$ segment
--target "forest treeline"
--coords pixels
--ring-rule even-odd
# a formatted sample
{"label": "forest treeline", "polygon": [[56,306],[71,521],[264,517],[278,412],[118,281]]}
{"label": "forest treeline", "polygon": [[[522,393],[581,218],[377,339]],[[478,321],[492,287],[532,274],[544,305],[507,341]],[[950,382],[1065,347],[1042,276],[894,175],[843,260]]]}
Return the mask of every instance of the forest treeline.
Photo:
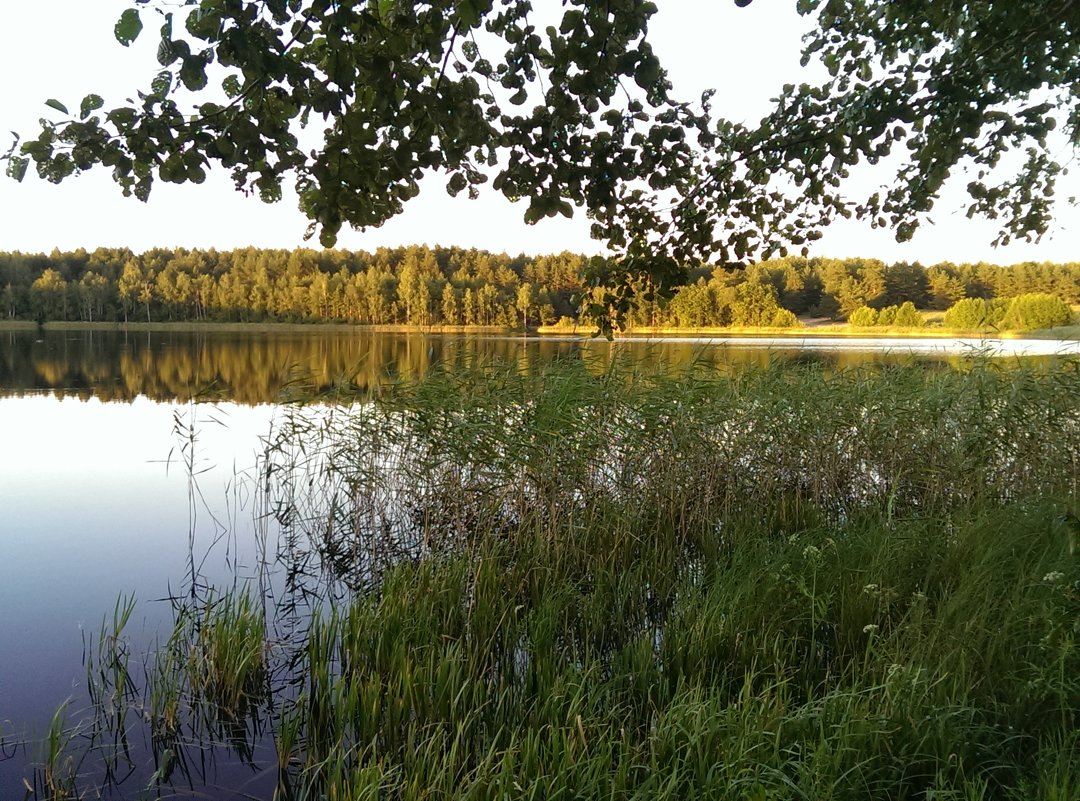
{"label": "forest treeline", "polygon": [[[45,254],[0,253],[0,318],[50,321],[288,321],[292,322],[337,321],[364,324],[519,326],[592,321],[578,318],[576,301],[596,266],[594,259],[574,253],[540,256],[498,254],[474,249],[411,246],[374,251],[237,249],[232,251],[155,249],[139,254],[126,249],[105,248]],[[793,326],[804,315],[843,320],[861,309],[888,310],[910,304],[919,309],[945,310],[964,299],[996,300],[1034,293],[1054,295],[1068,304],[1080,303],[1080,263],[1057,264],[1028,262],[1010,266],[941,263],[929,267],[903,262],[888,264],[878,260],[787,257],[738,268],[695,269],[670,299],[637,302],[629,316],[629,326]]]}

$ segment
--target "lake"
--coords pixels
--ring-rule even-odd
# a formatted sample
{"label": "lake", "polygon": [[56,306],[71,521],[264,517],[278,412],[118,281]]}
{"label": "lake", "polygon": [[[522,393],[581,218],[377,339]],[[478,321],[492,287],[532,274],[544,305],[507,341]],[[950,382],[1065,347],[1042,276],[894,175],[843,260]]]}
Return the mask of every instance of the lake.
{"label": "lake", "polygon": [[[871,343],[838,339],[772,340],[665,339],[651,342],[580,339],[377,334],[315,329],[268,333],[222,332],[0,331],[0,536],[0,593],[6,613],[0,617],[0,732],[5,758],[0,763],[0,798],[21,796],[27,763],[39,758],[34,741],[42,737],[55,709],[69,698],[73,717],[86,705],[84,657],[122,595],[132,595],[140,602],[127,632],[136,649],[150,646],[173,611],[169,599],[196,584],[255,575],[263,554],[253,543],[274,533],[252,494],[253,469],[291,401],[332,404],[342,391],[361,398],[393,384],[480,362],[540,374],[555,360],[580,362],[591,374],[602,375],[616,358],[624,358],[645,371],[680,369],[692,364],[722,372],[734,365],[813,361],[832,369],[918,359],[945,366],[959,363],[986,343],[912,339]],[[992,345],[1000,356],[1050,358],[1075,352],[1075,344],[1016,340]],[[251,792],[273,786],[265,776],[251,775]]]}

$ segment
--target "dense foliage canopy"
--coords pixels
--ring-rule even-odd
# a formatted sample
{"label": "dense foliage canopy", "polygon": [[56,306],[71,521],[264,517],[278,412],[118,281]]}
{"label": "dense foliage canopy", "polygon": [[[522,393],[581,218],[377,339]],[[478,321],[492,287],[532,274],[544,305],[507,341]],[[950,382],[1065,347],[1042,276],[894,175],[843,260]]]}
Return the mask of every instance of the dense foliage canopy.
{"label": "dense foliage canopy", "polygon": [[[324,245],[332,245],[342,225],[376,226],[399,212],[427,173],[444,174],[449,193],[473,195],[486,182],[511,199],[527,200],[526,221],[583,209],[593,219],[593,233],[622,258],[614,274],[597,273],[594,283],[623,287],[605,299],[618,319],[635,297],[672,284],[681,266],[718,258],[727,263],[807,245],[835,218],[859,215],[907,240],[930,212],[946,179],[959,169],[969,174],[970,213],[1000,220],[1000,240],[1039,237],[1049,226],[1056,178],[1064,171],[1055,157],[1072,151],[1049,138],[1057,127],[1071,146],[1080,141],[1080,7],[1069,0],[797,1],[798,12],[815,20],[803,56],[828,70],[823,82],[785,85],[771,114],[754,127],[713,116],[707,94],[696,104],[678,97],[646,36],[657,6],[649,0],[567,1],[547,26],[529,0],[265,0],[140,0],[116,22],[116,39],[130,45],[152,18],[160,23],[159,72],[137,101],[106,108],[104,98],[89,94],[73,113],[59,100],[48,101],[60,117],[45,121],[39,136],[9,153],[8,173],[21,179],[31,161],[41,176],[55,182],[100,163],[110,168],[124,192],[146,199],[154,181],[200,182],[215,163],[231,170],[237,186],[271,201],[281,198],[283,181],[292,175],[305,214]],[[886,161],[896,177],[887,188],[856,199],[844,194],[845,180],[854,165]]]}

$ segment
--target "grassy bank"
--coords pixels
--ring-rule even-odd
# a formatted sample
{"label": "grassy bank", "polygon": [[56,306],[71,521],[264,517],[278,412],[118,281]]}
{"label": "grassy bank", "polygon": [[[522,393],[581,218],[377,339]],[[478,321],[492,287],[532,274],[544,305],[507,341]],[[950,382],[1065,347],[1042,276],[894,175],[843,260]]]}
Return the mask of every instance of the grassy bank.
{"label": "grassy bank", "polygon": [[[351,408],[294,409],[267,446],[261,509],[281,525],[276,572],[251,585],[198,593],[177,604],[176,629],[148,663],[146,684],[127,697],[115,670],[90,679],[97,695],[141,711],[156,758],[150,783],[188,781],[208,752],[232,753],[271,773],[279,798],[944,799],[1076,798],[1080,793],[1076,710],[1080,701],[1080,562],[1065,513],[1080,483],[1080,375],[1074,365],[1026,371],[974,360],[958,371],[908,366],[836,373],[805,365],[659,378],[617,365],[600,378],[569,361],[538,377],[480,367],[468,372],[439,372]],[[68,785],[93,780],[92,758]]]}

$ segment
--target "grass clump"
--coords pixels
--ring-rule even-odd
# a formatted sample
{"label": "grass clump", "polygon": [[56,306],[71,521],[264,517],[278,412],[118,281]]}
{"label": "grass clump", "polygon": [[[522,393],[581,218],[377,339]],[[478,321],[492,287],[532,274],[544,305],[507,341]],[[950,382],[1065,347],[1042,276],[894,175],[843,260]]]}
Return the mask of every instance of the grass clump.
{"label": "grass clump", "polygon": [[603,549],[586,553],[549,540],[482,545],[473,556],[396,566],[386,574],[380,593],[357,597],[315,623],[299,671],[308,681],[296,704],[308,710],[307,737],[296,744],[288,787],[296,797],[332,797],[367,781],[394,798],[429,793],[455,798],[526,797],[769,798],[932,797],[1023,798],[1032,783],[1059,783],[1077,791],[1073,753],[1059,750],[1075,725],[1078,659],[1073,632],[1080,608],[1074,583],[1080,576],[1075,559],[1046,543],[1051,508],[1025,504],[991,515],[963,509],[947,519],[890,521],[876,517],[772,539],[741,538],[719,559],[688,562],[672,572],[662,545],[645,544],[628,576],[615,574]]}

